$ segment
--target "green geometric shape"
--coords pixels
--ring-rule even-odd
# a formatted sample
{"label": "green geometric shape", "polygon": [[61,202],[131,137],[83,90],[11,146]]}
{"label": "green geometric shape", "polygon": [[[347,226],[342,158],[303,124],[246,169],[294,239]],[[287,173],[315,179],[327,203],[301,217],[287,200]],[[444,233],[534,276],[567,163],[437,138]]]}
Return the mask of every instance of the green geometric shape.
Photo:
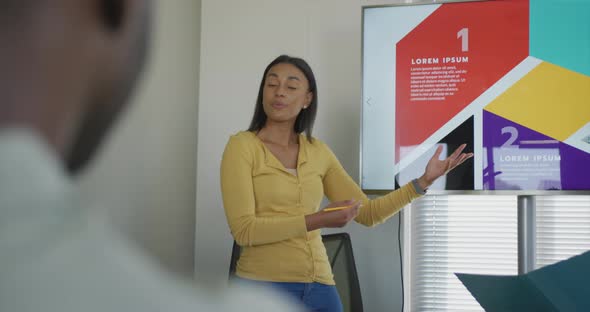
{"label": "green geometric shape", "polygon": [[530,0],[530,55],[577,72],[590,76],[590,0]]}

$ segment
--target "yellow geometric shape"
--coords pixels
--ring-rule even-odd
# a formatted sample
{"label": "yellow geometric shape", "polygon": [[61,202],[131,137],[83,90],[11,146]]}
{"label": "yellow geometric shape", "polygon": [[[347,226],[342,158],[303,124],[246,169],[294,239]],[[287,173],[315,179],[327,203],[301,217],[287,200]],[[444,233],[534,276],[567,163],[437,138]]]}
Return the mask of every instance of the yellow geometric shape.
{"label": "yellow geometric shape", "polygon": [[506,91],[484,108],[488,111],[560,141],[565,140],[583,126],[590,121],[590,77],[543,61],[535,68]]}

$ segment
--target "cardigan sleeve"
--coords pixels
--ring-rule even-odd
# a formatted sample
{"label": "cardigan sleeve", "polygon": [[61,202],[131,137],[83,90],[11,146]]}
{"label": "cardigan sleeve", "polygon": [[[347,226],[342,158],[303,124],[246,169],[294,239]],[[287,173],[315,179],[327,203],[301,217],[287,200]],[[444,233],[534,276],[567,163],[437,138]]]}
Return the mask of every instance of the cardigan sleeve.
{"label": "cardigan sleeve", "polygon": [[411,182],[398,189],[391,192],[386,195],[373,199],[369,199],[362,191],[358,185],[346,172],[336,157],[326,144],[324,144],[328,160],[328,165],[326,173],[323,179],[324,192],[330,201],[339,201],[351,199],[362,201],[362,206],[355,221],[366,226],[373,226],[382,223],[398,212],[413,200],[421,196],[416,191]]}
{"label": "cardigan sleeve", "polygon": [[254,191],[252,180],[252,166],[254,159],[253,153],[247,146],[248,142],[237,136],[232,136],[228,142],[224,151],[221,164],[221,186],[224,209],[232,235],[238,244],[242,246],[251,246],[267,244],[305,235],[307,231],[304,216],[261,217],[256,215]]}

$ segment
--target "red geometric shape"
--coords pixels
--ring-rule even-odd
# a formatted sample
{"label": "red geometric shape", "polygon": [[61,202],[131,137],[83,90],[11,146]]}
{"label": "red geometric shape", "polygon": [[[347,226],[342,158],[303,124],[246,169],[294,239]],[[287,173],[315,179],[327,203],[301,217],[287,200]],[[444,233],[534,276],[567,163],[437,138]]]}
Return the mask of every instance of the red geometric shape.
{"label": "red geometric shape", "polygon": [[396,44],[396,159],[398,163],[404,156],[399,154],[402,146],[405,152],[420,144],[529,55],[529,5],[528,0],[502,0],[498,1],[473,2],[443,4]]}

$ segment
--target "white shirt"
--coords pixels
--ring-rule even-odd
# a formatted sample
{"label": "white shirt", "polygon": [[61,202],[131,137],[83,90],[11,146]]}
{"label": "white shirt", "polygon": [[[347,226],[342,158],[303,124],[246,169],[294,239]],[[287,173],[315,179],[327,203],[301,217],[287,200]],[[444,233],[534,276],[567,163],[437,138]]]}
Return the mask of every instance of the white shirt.
{"label": "white shirt", "polygon": [[56,158],[37,136],[30,132],[21,130],[2,130],[0,134],[0,311],[14,312],[121,311],[131,312],[138,311],[301,311],[281,296],[265,290],[242,289],[232,288],[223,294],[213,293],[179,281],[162,271],[106,223],[86,209],[84,204],[76,195],[75,187]]}

